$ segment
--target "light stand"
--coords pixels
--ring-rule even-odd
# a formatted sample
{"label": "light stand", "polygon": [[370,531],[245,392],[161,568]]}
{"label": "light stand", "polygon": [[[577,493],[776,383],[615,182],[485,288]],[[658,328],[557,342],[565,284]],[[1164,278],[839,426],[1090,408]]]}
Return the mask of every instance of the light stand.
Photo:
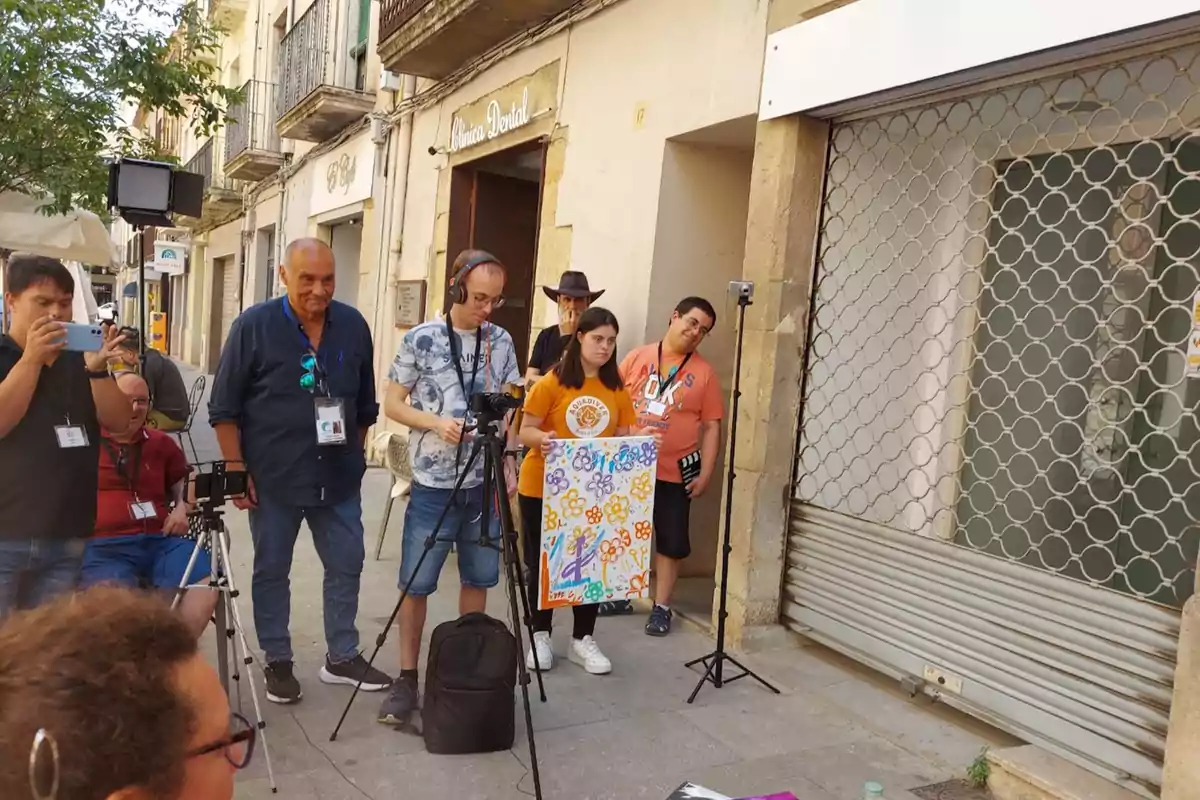
{"label": "light stand", "polygon": [[[753,282],[732,282],[729,289],[737,294],[738,318],[734,377],[732,395],[722,552],[719,608],[717,626],[716,649],[710,653],[686,663],[687,668],[703,663],[706,669],[688,699],[691,705],[706,682],[710,682],[718,689],[731,682],[749,676],[774,693],[779,694],[779,690],[725,652],[725,637],[731,537],[733,494],[735,475],[735,458],[740,391],[740,383],[746,309],[752,304]],[[727,661],[742,672],[731,677],[724,677],[723,665]]]}
{"label": "light stand", "polygon": [[139,320],[139,368],[140,374],[145,375],[146,365],[146,342],[147,338],[146,321],[146,307],[148,298],[146,288],[145,265],[145,226],[135,224],[134,228],[139,246],[138,262],[139,274],[139,296],[138,300]]}

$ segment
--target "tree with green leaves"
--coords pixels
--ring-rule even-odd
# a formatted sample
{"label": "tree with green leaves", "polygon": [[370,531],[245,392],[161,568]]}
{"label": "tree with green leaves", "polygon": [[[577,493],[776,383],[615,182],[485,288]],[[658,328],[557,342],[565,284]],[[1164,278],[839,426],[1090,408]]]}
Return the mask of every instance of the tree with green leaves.
{"label": "tree with green leaves", "polygon": [[184,120],[201,137],[220,127],[230,104],[237,101],[237,90],[222,87],[216,60],[220,34],[194,0],[189,0],[180,8],[163,8],[176,4],[141,0],[0,0],[0,192],[14,191],[53,198],[48,212],[80,207],[99,212],[106,210],[107,158],[123,156],[161,158],[154,139],[135,134],[122,114],[132,107]]}

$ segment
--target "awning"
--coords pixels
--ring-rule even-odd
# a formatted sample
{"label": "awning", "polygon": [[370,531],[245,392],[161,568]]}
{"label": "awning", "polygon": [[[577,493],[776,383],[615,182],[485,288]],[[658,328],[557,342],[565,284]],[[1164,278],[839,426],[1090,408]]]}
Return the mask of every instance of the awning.
{"label": "awning", "polygon": [[0,247],[16,251],[33,253],[66,261],[75,261],[107,267],[115,263],[115,251],[108,229],[100,218],[92,212],[77,209],[63,215],[46,216],[38,210],[48,199],[12,192],[0,193]]}
{"label": "awning", "polygon": [[122,291],[122,296],[126,298],[137,298],[139,294],[139,287],[137,282],[127,282]]}

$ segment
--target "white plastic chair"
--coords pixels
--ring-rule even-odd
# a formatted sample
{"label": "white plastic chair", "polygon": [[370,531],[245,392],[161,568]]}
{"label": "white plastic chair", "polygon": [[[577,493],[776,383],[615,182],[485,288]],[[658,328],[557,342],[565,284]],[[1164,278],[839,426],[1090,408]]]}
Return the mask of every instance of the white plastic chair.
{"label": "white plastic chair", "polygon": [[391,473],[392,483],[388,496],[377,540],[375,559],[380,559],[385,536],[394,502],[399,498],[409,494],[413,479],[407,434],[390,431],[385,431],[376,438],[374,443],[376,451],[383,450],[384,467]]}

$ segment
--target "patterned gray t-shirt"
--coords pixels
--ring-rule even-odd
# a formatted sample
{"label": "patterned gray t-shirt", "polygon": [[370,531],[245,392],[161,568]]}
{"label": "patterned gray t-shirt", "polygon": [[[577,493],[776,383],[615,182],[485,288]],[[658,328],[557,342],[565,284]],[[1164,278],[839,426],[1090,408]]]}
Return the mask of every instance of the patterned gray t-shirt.
{"label": "patterned gray t-shirt", "polygon": [[[465,394],[452,361],[452,352],[444,319],[424,323],[410,330],[403,338],[388,375],[389,380],[409,389],[411,405],[441,417],[467,418],[468,396],[477,392],[501,392],[520,378],[513,340],[503,328],[486,323],[482,329],[483,340],[479,347],[481,363],[471,386],[478,331],[456,331],[462,376],[468,390]],[[410,450],[414,480],[425,487],[452,489],[456,480],[456,460],[459,448],[443,441],[435,431],[415,431],[411,433]],[[478,486],[482,481],[482,456],[464,483],[465,487]],[[467,438],[461,448],[461,462],[464,466],[470,452],[470,442]]]}

